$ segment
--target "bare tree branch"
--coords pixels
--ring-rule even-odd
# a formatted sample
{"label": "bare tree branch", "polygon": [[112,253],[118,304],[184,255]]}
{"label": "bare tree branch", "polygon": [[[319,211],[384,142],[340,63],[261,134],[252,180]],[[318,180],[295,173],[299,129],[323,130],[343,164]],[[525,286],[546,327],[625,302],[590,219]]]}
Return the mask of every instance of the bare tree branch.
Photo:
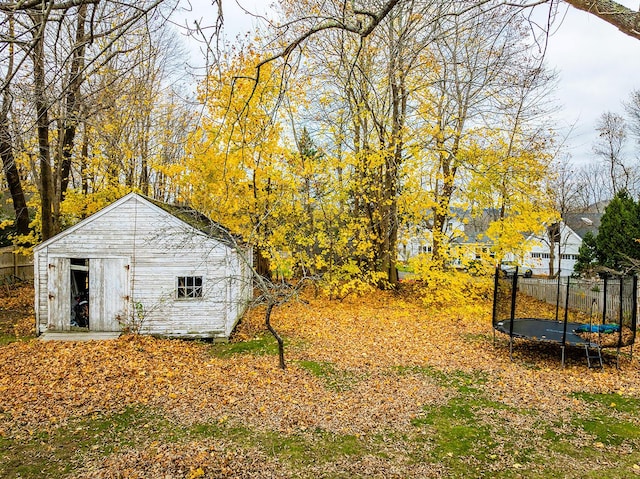
{"label": "bare tree branch", "polygon": [[632,37],[640,40],[640,12],[634,11],[617,2],[609,0],[564,0],[569,4],[578,9],[584,11],[597,17],[616,27],[622,32]]}
{"label": "bare tree branch", "polygon": [[[35,9],[41,9],[43,4],[43,0],[28,0],[30,1],[7,2],[0,2],[0,11],[10,13],[20,12]],[[51,10],[65,10],[85,4],[97,4],[101,0],[70,0],[58,3],[51,2],[48,8]]]}

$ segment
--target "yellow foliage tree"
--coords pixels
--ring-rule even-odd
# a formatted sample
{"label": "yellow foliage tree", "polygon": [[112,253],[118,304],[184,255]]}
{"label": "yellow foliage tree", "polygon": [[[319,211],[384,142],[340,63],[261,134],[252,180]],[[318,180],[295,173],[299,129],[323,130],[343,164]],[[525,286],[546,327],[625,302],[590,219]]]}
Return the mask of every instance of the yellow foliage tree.
{"label": "yellow foliage tree", "polygon": [[277,259],[286,236],[291,209],[295,209],[292,199],[292,186],[286,171],[287,150],[282,146],[281,137],[282,130],[276,112],[282,90],[281,79],[273,66],[267,63],[256,78],[255,66],[261,59],[253,48],[247,48],[227,58],[227,65],[220,76],[211,72],[199,90],[199,99],[207,108],[201,127],[188,143],[184,172],[181,178],[181,196],[195,208],[261,248],[262,252],[272,259]]}
{"label": "yellow foliage tree", "polygon": [[525,241],[529,236],[543,233],[546,227],[559,220],[559,214],[555,209],[552,198],[547,195],[544,183],[549,176],[550,164],[553,159],[545,142],[530,142],[523,144],[520,135],[515,134],[507,139],[496,130],[486,131],[486,137],[492,137],[491,147],[485,147],[475,144],[471,151],[476,161],[475,173],[469,180],[466,193],[475,216],[488,212],[490,221],[485,236],[490,242],[492,252],[498,264],[508,252],[522,258]]}

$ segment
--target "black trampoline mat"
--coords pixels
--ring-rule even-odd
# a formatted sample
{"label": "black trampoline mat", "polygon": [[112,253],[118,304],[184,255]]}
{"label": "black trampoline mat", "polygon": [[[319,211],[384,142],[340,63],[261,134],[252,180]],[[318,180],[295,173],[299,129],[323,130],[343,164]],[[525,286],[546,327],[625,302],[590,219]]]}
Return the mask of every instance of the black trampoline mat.
{"label": "black trampoline mat", "polygon": [[[513,320],[513,336],[516,337],[556,343],[562,343],[564,331],[564,322],[560,321],[531,318],[518,318]],[[568,322],[566,330],[566,339],[565,344],[582,346],[589,343],[573,331],[583,324],[582,323]],[[495,324],[495,329],[508,335],[510,334],[510,319],[506,319]]]}

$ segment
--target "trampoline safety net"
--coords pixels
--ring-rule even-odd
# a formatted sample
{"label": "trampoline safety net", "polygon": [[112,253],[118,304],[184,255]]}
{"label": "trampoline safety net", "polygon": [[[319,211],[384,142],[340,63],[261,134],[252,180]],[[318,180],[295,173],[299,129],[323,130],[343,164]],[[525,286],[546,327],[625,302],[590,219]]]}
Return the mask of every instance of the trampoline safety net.
{"label": "trampoline safety net", "polygon": [[508,278],[498,269],[495,276],[495,282],[493,312],[493,329],[511,336],[567,344],[597,344],[601,347],[620,347],[632,345],[635,341],[637,317],[637,278],[633,276],[621,276],[589,280],[567,277],[561,277],[552,280],[523,277],[516,272]]}

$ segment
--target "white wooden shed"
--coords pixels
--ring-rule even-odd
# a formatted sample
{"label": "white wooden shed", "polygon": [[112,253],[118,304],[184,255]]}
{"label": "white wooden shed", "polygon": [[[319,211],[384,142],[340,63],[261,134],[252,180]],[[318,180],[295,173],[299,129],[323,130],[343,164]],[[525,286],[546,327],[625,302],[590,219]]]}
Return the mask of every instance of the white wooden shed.
{"label": "white wooden shed", "polygon": [[87,330],[92,332],[134,330],[141,333],[173,337],[228,338],[252,298],[251,249],[239,245],[212,222],[191,209],[158,203],[135,193],[131,193],[34,248],[36,332]]}

